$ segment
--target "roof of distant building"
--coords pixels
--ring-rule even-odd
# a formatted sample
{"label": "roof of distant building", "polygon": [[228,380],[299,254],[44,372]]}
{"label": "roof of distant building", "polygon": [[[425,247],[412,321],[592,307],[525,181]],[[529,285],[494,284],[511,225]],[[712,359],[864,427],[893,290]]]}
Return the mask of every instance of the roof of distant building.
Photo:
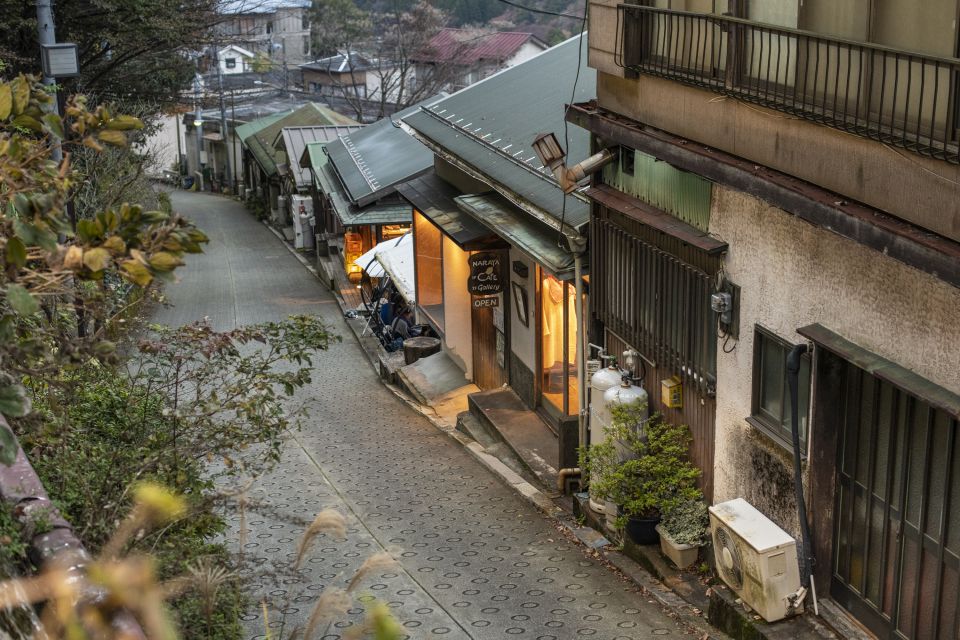
{"label": "roof of distant building", "polygon": [[523,45],[530,42],[544,50],[548,46],[531,33],[521,32],[486,32],[470,29],[444,28],[437,33],[423,50],[413,55],[411,59],[420,62],[450,62],[467,65],[483,60],[505,61],[518,52]]}
{"label": "roof of distant building", "polygon": [[311,0],[220,0],[217,7],[218,12],[222,14],[262,14],[275,13],[278,9],[297,8],[309,8],[311,4]]}
{"label": "roof of distant building", "polygon": [[[268,176],[274,175],[277,171],[276,161],[277,151],[273,148],[273,144],[281,130],[286,127],[335,125],[349,125],[357,123],[353,120],[328,108],[315,103],[309,103],[264,126],[259,127],[251,134],[241,138],[244,144],[252,153],[256,161]],[[247,126],[256,125],[263,121],[257,121],[238,128],[238,137],[240,137],[240,130]]]}
{"label": "roof of distant building", "polygon": [[338,125],[316,126],[285,127],[277,137],[273,145],[276,150],[283,150],[286,154],[288,163],[298,188],[309,186],[310,182],[309,167],[303,167],[300,162],[308,144],[321,142],[329,142],[360,129],[363,125]]}
{"label": "roof of distant building", "polygon": [[365,71],[373,67],[372,61],[357,52],[342,53],[299,65],[301,69],[316,71],[321,71],[335,73],[346,73],[352,71]]}
{"label": "roof of distant building", "polygon": [[[522,201],[526,210],[535,210],[543,222],[554,217],[553,226],[563,215],[565,224],[578,228],[589,220],[589,206],[586,199],[571,195],[565,196],[548,168],[542,166],[532,148],[532,140],[540,132],[554,132],[564,145],[565,104],[569,102],[579,60],[581,66],[573,102],[585,102],[596,96],[596,72],[587,66],[586,46],[587,39],[585,34],[570,39],[525,62],[495,74],[403,119],[422,138],[474,169],[502,194],[515,201]],[[566,162],[570,167],[590,155],[590,134],[582,128],[571,126],[566,128],[569,145]]]}
{"label": "roof of distant building", "polygon": [[254,53],[235,44],[231,44],[225,47],[224,47],[218,51],[219,56],[229,51],[234,51],[238,53],[242,56],[252,58],[254,57]]}

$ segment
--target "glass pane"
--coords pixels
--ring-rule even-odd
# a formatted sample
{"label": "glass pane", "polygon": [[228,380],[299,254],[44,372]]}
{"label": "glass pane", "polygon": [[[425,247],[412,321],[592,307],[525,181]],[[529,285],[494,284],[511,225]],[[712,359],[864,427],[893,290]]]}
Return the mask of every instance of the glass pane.
{"label": "glass pane", "polygon": [[[564,412],[563,402],[564,386],[576,378],[575,358],[576,348],[576,322],[572,300],[575,295],[574,288],[545,273],[541,281],[541,333],[542,397],[557,411]],[[565,327],[564,305],[568,307]],[[576,393],[575,385],[569,393]]]}
{"label": "glass pane", "polygon": [[442,262],[442,234],[434,225],[419,212],[415,212],[414,221],[415,247],[415,263],[417,287],[417,301],[420,308],[443,330],[444,326],[443,307]]}
{"label": "glass pane", "polygon": [[[772,340],[762,336],[760,341],[761,357],[760,410],[778,423],[782,421],[784,409],[783,403],[785,376],[785,364],[783,348]],[[757,334],[759,339],[762,334]]]}

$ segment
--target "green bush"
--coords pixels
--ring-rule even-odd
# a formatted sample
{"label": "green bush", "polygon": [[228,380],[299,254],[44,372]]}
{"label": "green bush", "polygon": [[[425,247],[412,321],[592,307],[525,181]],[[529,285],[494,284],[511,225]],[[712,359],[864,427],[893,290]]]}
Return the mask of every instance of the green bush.
{"label": "green bush", "polygon": [[[188,516],[132,542],[129,551],[149,553],[156,559],[158,576],[162,581],[186,574],[190,565],[206,558],[229,567],[231,561],[224,544],[209,542],[226,530],[224,519],[214,511],[213,486],[204,474],[201,461],[175,461],[163,435],[163,402],[111,369],[91,364],[73,373],[64,385],[45,389],[36,405],[47,418],[40,427],[21,437],[24,448],[52,498],[92,553],[96,554],[116,530],[117,524],[131,508],[131,488],[136,481],[155,480],[185,495],[189,508]],[[208,624],[199,594],[189,591],[169,603],[180,622],[181,637],[229,639],[241,637],[239,617],[246,604],[239,582],[233,579],[218,591],[215,612]],[[53,411],[51,407],[63,408],[64,414]]]}
{"label": "green bush", "polygon": [[[656,413],[644,422],[646,404],[638,401],[612,407],[613,422],[607,429],[608,440],[600,444],[590,446],[584,457],[593,492],[600,497],[615,503],[620,507],[622,515],[617,520],[621,527],[629,517],[655,517],[667,514],[691,500],[702,499],[702,494],[695,484],[701,473],[689,460],[688,454],[691,436],[687,425],[672,425]],[[630,453],[630,459],[622,460],[618,446]]]}

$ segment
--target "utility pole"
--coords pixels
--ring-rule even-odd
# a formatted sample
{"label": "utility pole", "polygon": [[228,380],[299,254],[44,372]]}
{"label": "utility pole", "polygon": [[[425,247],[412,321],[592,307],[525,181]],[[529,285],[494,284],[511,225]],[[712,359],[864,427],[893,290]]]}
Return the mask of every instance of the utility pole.
{"label": "utility pole", "polygon": [[202,124],[201,101],[200,91],[201,87],[201,79],[199,71],[199,53],[196,60],[196,71],[194,83],[195,111],[194,127],[196,131],[197,163],[196,172],[198,181],[198,190],[203,190],[202,152],[203,141]]}
{"label": "utility pole", "polygon": [[217,68],[220,116],[221,122],[221,135],[224,145],[226,169],[225,182],[233,191],[233,173],[231,163],[230,150],[228,146],[227,129],[227,123],[225,107],[223,83],[223,74],[219,56],[219,44],[215,43],[215,56],[214,57]]}
{"label": "utility pole", "polygon": [[[36,8],[38,25],[38,40],[40,45],[51,45],[56,44],[55,27],[52,8],[52,0],[37,0]],[[55,88],[56,82],[55,78],[44,75],[42,82],[49,87],[54,87],[53,94],[52,111],[60,116],[59,97]],[[55,141],[52,146],[51,153],[51,158],[59,164],[62,160],[62,148],[59,141]]]}

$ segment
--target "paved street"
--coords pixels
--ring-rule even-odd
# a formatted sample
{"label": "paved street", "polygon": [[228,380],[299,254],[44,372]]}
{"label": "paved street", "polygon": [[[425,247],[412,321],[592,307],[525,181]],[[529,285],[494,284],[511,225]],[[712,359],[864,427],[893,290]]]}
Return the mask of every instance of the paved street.
{"label": "paved street", "polygon": [[[311,402],[310,417],[285,451],[281,465],[251,488],[250,498],[270,506],[247,516],[249,532],[244,552],[258,569],[246,569],[259,599],[268,599],[271,637],[286,636],[309,615],[319,593],[328,585],[344,587],[367,556],[388,549],[400,565],[367,577],[360,592],[386,602],[411,638],[470,638],[501,639],[516,636],[546,640],[590,636],[605,640],[684,635],[684,630],[647,599],[560,534],[544,516],[488,472],[455,442],[414,412],[381,385],[343,321],[335,300],[268,230],[237,204],[214,195],[174,192],[174,207],[197,222],[212,238],[206,254],[190,258],[179,282],[166,290],[173,307],[158,309],[153,320],[174,325],[208,316],[219,329],[306,312],[321,315],[344,340],[319,356],[313,382],[302,396]],[[293,559],[305,523],[325,507],[333,507],[348,517],[347,539],[317,539],[300,576],[282,568]],[[315,637],[336,638],[363,614],[364,602],[357,602],[347,619],[322,629]],[[246,618],[250,637],[264,637],[263,609],[258,605]],[[238,540],[239,518],[232,517],[231,541]]]}

